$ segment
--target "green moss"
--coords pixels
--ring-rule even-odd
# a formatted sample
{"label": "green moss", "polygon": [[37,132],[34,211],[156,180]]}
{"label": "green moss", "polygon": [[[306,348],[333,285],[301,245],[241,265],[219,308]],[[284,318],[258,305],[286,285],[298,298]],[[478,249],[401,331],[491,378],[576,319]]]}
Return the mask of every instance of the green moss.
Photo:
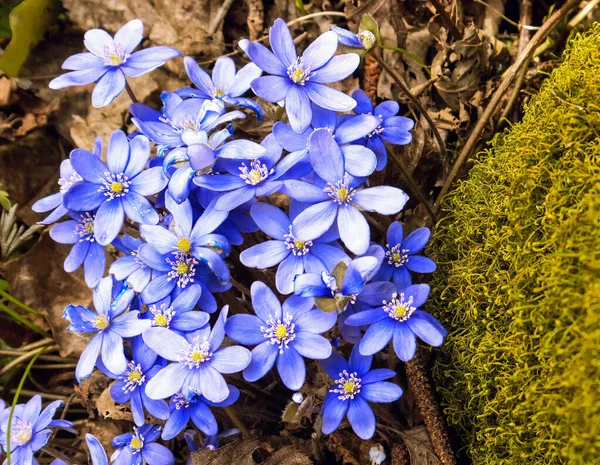
{"label": "green moss", "polygon": [[448,215],[438,226],[435,237],[439,269],[432,287],[436,291],[431,308],[449,330],[447,343],[433,371],[449,422],[459,430],[474,465],[567,464],[593,465],[600,462],[600,24],[592,30],[571,40],[562,63],[549,77],[540,92],[528,106],[523,121],[494,139],[491,149],[481,155],[465,181],[447,198],[444,207]]}

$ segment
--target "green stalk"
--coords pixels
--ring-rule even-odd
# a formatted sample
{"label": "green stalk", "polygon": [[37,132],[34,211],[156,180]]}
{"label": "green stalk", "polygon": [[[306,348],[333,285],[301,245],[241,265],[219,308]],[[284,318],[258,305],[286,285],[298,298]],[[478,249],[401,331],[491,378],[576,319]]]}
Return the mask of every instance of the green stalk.
{"label": "green stalk", "polygon": [[17,404],[19,396],[24,384],[27,377],[33,365],[38,358],[40,356],[46,351],[47,347],[43,347],[30,361],[24,372],[16,391],[14,396],[8,421],[7,432],[7,444],[6,448],[7,460],[7,465],[11,465],[11,439],[10,441],[12,421],[15,408]]}
{"label": "green stalk", "polygon": [[20,301],[1,289],[0,290],[0,296],[16,305],[27,312],[39,317],[43,317],[43,315],[38,311],[28,306]]}
{"label": "green stalk", "polygon": [[0,303],[0,310],[3,311],[13,318],[14,320],[30,329],[35,332],[48,339],[51,336],[47,332],[37,326],[24,318],[16,312],[5,305]]}

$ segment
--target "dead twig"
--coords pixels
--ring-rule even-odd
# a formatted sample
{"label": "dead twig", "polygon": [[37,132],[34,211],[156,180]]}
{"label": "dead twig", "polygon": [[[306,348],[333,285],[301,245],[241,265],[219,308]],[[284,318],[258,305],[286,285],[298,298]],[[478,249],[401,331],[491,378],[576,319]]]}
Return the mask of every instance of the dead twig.
{"label": "dead twig", "polygon": [[459,155],[436,200],[433,209],[436,214],[440,212],[440,205],[443,198],[449,190],[462,166],[470,156],[480,140],[482,132],[495,112],[500,102],[504,97],[509,88],[515,80],[522,67],[529,61],[537,48],[563,19],[579,2],[579,0],[569,0],[544,23],[533,37],[525,49],[508,71],[500,85],[493,95],[484,112],[477,122],[462,150]]}
{"label": "dead twig", "polygon": [[459,40],[463,38],[463,31],[459,29],[459,25],[454,22],[446,10],[443,4],[438,0],[430,0],[436,10],[438,14],[455,40]]}

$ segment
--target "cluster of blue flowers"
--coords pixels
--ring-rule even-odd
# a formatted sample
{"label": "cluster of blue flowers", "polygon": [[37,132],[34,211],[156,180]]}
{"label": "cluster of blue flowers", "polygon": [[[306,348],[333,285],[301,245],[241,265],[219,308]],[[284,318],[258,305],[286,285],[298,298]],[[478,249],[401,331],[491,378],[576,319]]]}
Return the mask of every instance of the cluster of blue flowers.
{"label": "cluster of blue flowers", "polygon": [[[75,369],[78,382],[88,378],[96,367],[115,381],[109,390],[115,403],[129,404],[136,427],[133,432],[114,438],[115,464],[172,464],[173,454],[154,440],[174,438],[192,422],[211,442],[220,431],[211,409],[233,405],[241,394],[225,377],[238,372],[249,383],[261,379],[275,366],[284,385],[295,392],[303,387],[306,375],[305,360],[318,360],[331,379],[322,408],[324,434],[332,433],[346,417],[359,438],[372,438],[377,424],[368,402],[393,402],[403,391],[388,380],[396,375],[391,369],[371,369],[373,357],[393,340],[393,348],[400,360],[409,361],[415,354],[417,337],[431,345],[440,346],[447,332],[433,317],[422,310],[430,289],[426,284],[412,284],[411,272],[432,273],[436,264],[420,254],[429,239],[429,230],[422,227],[405,237],[400,222],[390,225],[385,246],[372,243],[366,211],[390,216],[400,212],[409,198],[399,187],[370,185],[368,177],[387,165],[387,144],[409,144],[414,121],[398,115],[400,105],[390,100],[375,106],[360,89],[349,96],[326,85],[348,77],[359,67],[359,53],[337,53],[339,45],[363,47],[365,40],[339,28],[321,35],[299,57],[290,32],[281,18],[270,28],[270,48],[242,39],[240,46],[252,62],[238,70],[228,56],[217,59],[211,77],[188,56],[183,59],[192,86],[161,94],[161,110],[135,102],[130,108],[137,131],[129,135],[119,130],[111,133],[104,162],[100,140],[92,152],[75,148],[61,166],[60,191],[35,203],[35,212],[51,212],[43,224],[52,224],[67,216],[71,218],[52,227],[50,234],[55,241],[74,245],[64,264],[69,273],[83,265],[87,285],[93,289],[94,309],[69,304],[63,313],[71,331],[91,338]],[[112,39],[105,31],[93,30],[84,34],[87,52],[70,57],[62,67],[71,71],[51,81],[52,89],[98,81],[92,96],[94,106],[107,105],[126,88],[126,78],[140,76],[180,54],[170,47],[154,47],[134,52],[142,37],[143,25],[138,19],[125,24]],[[265,283],[253,282],[250,291],[254,315],[219,309],[214,295],[232,288],[228,259],[233,246],[242,246],[245,233],[260,231],[272,239],[242,250],[240,260],[247,268],[276,268],[276,291],[288,296],[283,303]],[[284,107],[289,124],[279,121],[260,143],[234,137],[234,123],[252,114],[264,118],[258,101],[243,96],[251,89],[261,99]],[[94,465],[108,463],[98,440],[88,435],[87,440]],[[122,252],[105,277],[105,247],[112,245]],[[338,332],[346,343],[354,345],[348,362],[337,351]],[[276,192],[288,198],[285,211],[265,200]],[[148,415],[167,422],[161,427],[144,424]],[[43,425],[17,438],[33,437]],[[242,345],[223,344],[225,336]],[[34,417],[23,417],[29,426]]]}

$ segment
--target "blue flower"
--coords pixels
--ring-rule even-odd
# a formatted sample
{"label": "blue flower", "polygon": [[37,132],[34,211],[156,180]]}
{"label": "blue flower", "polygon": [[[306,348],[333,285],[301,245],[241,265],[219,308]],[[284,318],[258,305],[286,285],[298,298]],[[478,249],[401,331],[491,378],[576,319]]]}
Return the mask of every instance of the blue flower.
{"label": "blue flower", "polygon": [[[59,192],[43,198],[35,202],[32,206],[32,210],[39,213],[53,210],[43,221],[37,222],[40,224],[51,224],[57,221],[65,215],[68,211],[63,205],[63,195],[75,184],[83,180],[81,176],[73,169],[70,159],[64,159],[60,165],[60,177],[58,183],[60,187]],[[102,153],[102,145],[101,138],[98,136],[95,141],[93,152],[96,156],[100,157]]]}
{"label": "blue flower", "polygon": [[157,303],[148,306],[148,310],[141,316],[150,320],[153,327],[162,327],[170,329],[180,334],[195,331],[207,324],[209,320],[209,315],[204,312],[192,309],[201,298],[202,286],[190,286],[183,290],[173,301],[168,297]]}
{"label": "blue flower", "polygon": [[178,435],[186,426],[191,418],[195,426],[207,436],[213,436],[218,434],[218,424],[210,407],[226,407],[235,403],[238,399],[240,394],[238,389],[231,385],[226,385],[229,389],[229,394],[227,398],[221,402],[215,403],[211,402],[202,396],[195,393],[191,392],[186,395],[180,392],[171,398],[170,405],[170,416],[165,425],[162,434],[162,439],[167,440],[171,439]]}
{"label": "blue flower", "polygon": [[337,317],[336,313],[326,313],[314,308],[314,300],[293,296],[289,297],[282,306],[276,296],[264,283],[257,281],[251,285],[252,304],[256,315],[234,315],[227,322],[225,327],[227,335],[232,339],[246,345],[257,345],[252,351],[252,360],[243,373],[245,380],[252,382],[262,378],[275,364],[284,384],[291,390],[298,390],[304,384],[306,373],[303,357],[311,359],[326,359],[331,353],[331,346],[328,340],[320,335],[333,327]]}
{"label": "blue flower", "polygon": [[379,307],[362,311],[348,318],[346,324],[354,326],[370,325],[359,344],[361,355],[371,355],[381,350],[393,339],[394,351],[401,360],[408,362],[415,354],[417,336],[426,343],[433,346],[438,346],[442,345],[447,332],[434,317],[419,309],[425,302],[428,296],[430,288],[425,284],[419,284],[410,286],[394,293],[381,303]]}
{"label": "blue flower", "polygon": [[108,105],[124,90],[126,83],[126,77],[137,77],[147,73],[163,65],[167,60],[180,56],[180,52],[173,48],[164,46],[152,47],[133,53],[133,50],[141,43],[143,32],[143,24],[138,18],[127,23],[117,31],[113,39],[106,31],[99,29],[93,29],[86,32],[84,36],[84,44],[89,52],[81,53],[71,56],[63,63],[62,68],[68,70],[73,70],[54,79],[48,84],[51,89],[60,89],[65,87],[83,85],[98,81],[92,94],[92,103],[94,107],[102,107]]}
{"label": "blue flower", "polygon": [[175,171],[170,174],[169,191],[176,201],[180,203],[189,196],[192,178],[200,171],[207,172],[219,158],[230,159],[249,159],[260,156],[264,153],[265,149],[255,142],[240,139],[224,143],[232,134],[232,130],[227,128],[213,131],[219,126],[241,118],[245,118],[245,113],[238,111],[225,113],[221,105],[198,98],[183,99],[175,93],[163,92],[161,97],[164,103],[162,113],[141,104],[131,104],[132,120],[143,134],[158,145],[159,154],[165,154],[163,170],[167,174],[173,165],[177,164]]}
{"label": "blue flower", "polygon": [[69,305],[65,308],[63,317],[71,323],[67,331],[78,333],[95,333],[80,357],[76,370],[76,377],[78,381],[88,377],[94,369],[100,352],[103,365],[114,374],[121,374],[127,369],[127,362],[124,352],[123,339],[139,335],[150,326],[150,321],[138,319],[139,311],[130,311],[123,314],[130,305],[135,293],[126,287],[122,289],[116,288],[117,296],[113,299],[113,277],[107,277],[102,279],[94,291],[93,300],[96,311],[82,306]]}
{"label": "blue flower", "polygon": [[64,195],[63,204],[67,209],[77,211],[91,211],[98,209],[94,223],[94,238],[101,245],[108,245],[116,238],[123,225],[125,214],[133,221],[142,224],[157,224],[159,216],[145,196],[153,195],[162,190],[167,182],[160,167],[151,168],[144,170],[150,155],[150,145],[146,136],[138,135],[129,142],[124,132],[117,130],[112,133],[108,147],[106,165],[97,156],[83,149],[72,150],[70,157],[73,168],[84,180],[75,185]]}
{"label": "blue flower", "polygon": [[103,366],[102,362],[98,360],[98,367],[109,377],[118,381],[110,386],[111,397],[118,404],[125,404],[129,403],[135,424],[143,427],[145,420],[144,409],[156,418],[165,421],[169,416],[169,407],[163,400],[150,399],[145,392],[147,384],[165,364],[157,363],[158,355],[143,343],[142,338],[138,336],[133,340],[132,357],[128,361],[126,370],[121,374],[115,374]]}
{"label": "blue flower", "polygon": [[25,404],[17,405],[14,410],[10,427],[10,438],[8,438],[8,425],[10,414],[10,407],[3,411],[0,417],[0,443],[6,452],[8,443],[10,439],[11,461],[15,464],[25,464],[38,463],[32,455],[46,445],[52,433],[51,427],[71,428],[73,424],[64,420],[53,420],[56,410],[63,406],[63,402],[59,400],[51,403],[42,411],[41,395],[35,395]]}
{"label": "blue flower", "polygon": [[368,188],[360,188],[363,181],[349,176],[345,171],[344,159],[341,151],[326,129],[319,129],[314,131],[310,138],[320,156],[312,160],[314,170],[319,177],[328,184],[324,188],[301,181],[290,180],[286,182],[285,194],[299,201],[314,204],[302,212],[292,223],[292,233],[297,240],[304,241],[316,239],[325,233],[336,220],[341,240],[351,252],[359,255],[365,253],[369,246],[370,228],[365,218],[357,206],[364,210],[387,215],[397,214],[409,198],[401,189],[389,186],[379,186]]}
{"label": "blue flower", "polygon": [[277,290],[283,294],[291,294],[294,289],[294,278],[304,272],[319,273],[332,270],[340,262],[349,262],[349,258],[336,241],[339,236],[335,227],[314,241],[303,242],[295,240],[291,232],[291,223],[304,206],[293,200],[290,204],[290,218],[277,207],[264,203],[256,203],[251,208],[251,215],[262,231],[274,239],[253,246],[240,253],[240,260],[246,267],[265,269],[279,264],[276,274],[276,282]]}
{"label": "blue flower", "polygon": [[354,72],[359,65],[360,57],[353,53],[335,56],[338,45],[338,36],[333,30],[322,34],[306,49],[301,57],[297,56],[296,49],[290,32],[284,21],[278,18],[270,29],[270,42],[273,52],[269,51],[266,47],[259,43],[253,43],[245,39],[239,42],[240,46],[257,66],[270,75],[257,78],[251,84],[252,89],[256,95],[269,102],[279,102],[285,99],[285,107],[292,128],[299,133],[304,132],[310,125],[312,114],[311,101],[324,108],[336,111],[349,111],[356,105],[354,99],[323,84],[338,81],[345,78]]}
{"label": "blue flower", "polygon": [[160,356],[173,362],[161,370],[147,385],[146,392],[150,398],[161,399],[172,396],[180,391],[187,396],[191,392],[204,396],[208,400],[215,403],[222,402],[231,394],[222,374],[229,374],[241,371],[249,365],[251,357],[250,352],[245,348],[238,346],[220,347],[224,340],[225,332],[224,328],[228,309],[227,305],[221,312],[212,330],[208,325],[197,331],[182,336],[166,328],[153,327],[144,332],[143,337],[146,344]]}
{"label": "blue flower", "polygon": [[294,168],[296,164],[304,159],[305,155],[300,152],[295,152],[281,159],[282,149],[271,133],[260,144],[267,149],[264,155],[249,162],[235,163],[227,163],[228,174],[213,174],[194,177],[194,183],[199,186],[214,191],[225,192],[216,200],[215,209],[223,211],[229,211],[256,197],[269,195],[279,190],[283,184],[282,176],[296,178],[305,174],[307,170],[303,167],[300,173],[288,173]]}
{"label": "blue flower", "polygon": [[102,445],[97,438],[92,435],[88,433],[85,437],[85,439],[89,449],[90,455],[92,461],[92,465],[108,465],[108,459],[105,451]]}
{"label": "blue flower", "polygon": [[132,237],[126,234],[112,242],[118,249],[126,255],[115,260],[111,265],[109,271],[114,275],[117,280],[126,282],[127,286],[139,293],[141,293],[154,276],[154,270],[145,264],[138,256],[137,252],[140,246],[144,243],[142,239]]}
{"label": "blue flower", "polygon": [[216,61],[212,74],[212,78],[203,70],[199,66],[192,57],[184,57],[184,65],[189,78],[196,86],[198,90],[185,88],[175,92],[182,97],[196,97],[208,100],[212,100],[223,104],[243,106],[255,111],[258,121],[262,120],[264,113],[261,107],[254,100],[239,97],[250,89],[250,85],[253,80],[261,76],[262,70],[253,63],[247,64],[236,73],[235,62],[229,57],[221,56]]}
{"label": "blue flower", "polygon": [[422,251],[429,239],[430,235],[430,230],[424,227],[416,229],[404,239],[402,225],[398,222],[394,222],[389,227],[387,233],[387,242],[384,262],[377,274],[375,280],[389,281],[392,280],[398,289],[404,289],[412,284],[412,280],[410,271],[418,273],[433,273],[436,269],[436,265],[430,258],[418,255]]}
{"label": "blue flower", "polygon": [[50,231],[50,236],[57,242],[64,244],[74,244],[64,263],[64,270],[70,273],[73,272],[83,264],[86,284],[91,288],[95,287],[103,276],[106,264],[106,259],[104,249],[95,239],[94,232],[95,213],[86,212],[82,213],[74,212],[68,212],[73,219],[56,225]]}
{"label": "blue flower", "polygon": [[358,89],[353,92],[352,96],[356,99],[357,105],[353,111],[358,115],[375,115],[379,120],[379,125],[371,132],[366,137],[365,143],[367,148],[371,149],[377,156],[377,171],[382,170],[385,166],[387,162],[387,150],[383,142],[398,145],[404,145],[409,144],[412,140],[412,135],[409,131],[414,127],[414,121],[409,118],[401,116],[396,116],[399,110],[399,105],[397,102],[390,100],[382,102],[374,108],[371,101],[364,91]]}
{"label": "blue flower", "polygon": [[212,232],[227,218],[227,212],[219,212],[211,205],[193,224],[193,212],[189,199],[178,205],[170,195],[166,195],[166,205],[173,217],[172,227],[168,229],[160,225],[141,225],[140,230],[142,235],[147,242],[138,248],[138,257],[148,266],[156,271],[152,280],[142,291],[142,300],[147,304],[158,302],[168,296],[175,288],[184,289],[189,285],[203,284],[196,278],[204,276],[207,270],[215,274],[221,283],[229,283],[230,271],[222,257],[229,256],[230,246],[226,238]]}
{"label": "blue flower", "polygon": [[395,372],[386,368],[370,370],[372,362],[372,356],[365,356],[360,353],[356,344],[353,349],[348,363],[341,355],[335,352],[327,359],[320,362],[324,370],[335,382],[328,391],[325,397],[322,408],[322,432],[328,435],[338,428],[343,419],[346,415],[354,431],[361,439],[368,440],[374,435],[376,424],[375,416],[368,402],[384,403],[393,402],[402,396],[402,389],[395,384],[384,380],[394,377]]}
{"label": "blue flower", "polygon": [[151,424],[147,424],[138,428],[134,427],[133,433],[128,433],[121,435],[115,437],[112,442],[113,446],[119,449],[113,455],[111,465],[142,465],[142,463],[149,465],[174,465],[175,458],[172,452],[165,446],[155,443],[159,436],[161,431],[162,426],[156,426]]}
{"label": "blue flower", "polygon": [[359,144],[355,144],[351,142],[362,139],[376,129],[381,122],[376,116],[368,115],[351,116],[349,115],[337,116],[336,112],[319,107],[313,103],[311,127],[299,135],[290,126],[278,121],[273,127],[273,132],[279,144],[286,150],[290,152],[302,151],[309,152],[311,160],[323,156],[317,151],[320,147],[310,142],[312,133],[317,129],[326,128],[329,132],[332,139],[340,146],[344,159],[346,171],[353,176],[368,176],[374,172],[377,162],[376,155],[370,149]]}
{"label": "blue flower", "polygon": [[347,47],[366,50],[367,51],[373,48],[377,41],[376,37],[371,31],[365,30],[356,35],[349,30],[334,26],[330,29],[337,34],[339,43]]}

